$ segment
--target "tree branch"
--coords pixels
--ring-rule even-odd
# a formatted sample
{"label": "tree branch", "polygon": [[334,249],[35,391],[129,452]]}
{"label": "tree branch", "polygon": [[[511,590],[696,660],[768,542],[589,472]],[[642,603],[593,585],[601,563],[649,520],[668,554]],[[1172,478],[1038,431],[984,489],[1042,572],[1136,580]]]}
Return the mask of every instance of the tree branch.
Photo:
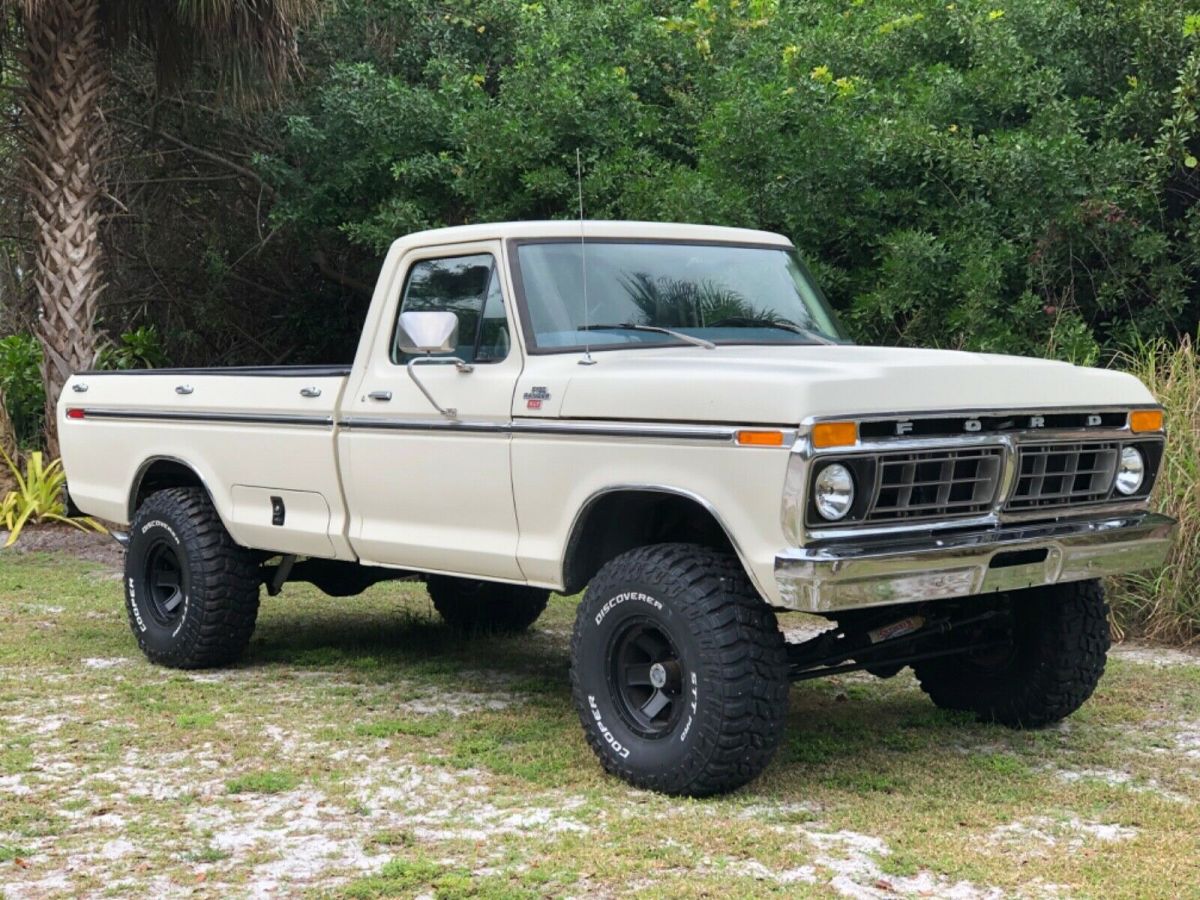
{"label": "tree branch", "polygon": [[312,254],[312,259],[320,274],[326,279],[356,292],[369,299],[374,291],[374,286],[346,274],[332,267],[324,251],[318,249]]}
{"label": "tree branch", "polygon": [[219,154],[207,149],[193,145],[175,136],[137,121],[115,118],[117,122],[139,128],[201,158],[211,161],[228,169],[257,184],[262,191],[272,196],[276,193],[275,189],[256,172]]}

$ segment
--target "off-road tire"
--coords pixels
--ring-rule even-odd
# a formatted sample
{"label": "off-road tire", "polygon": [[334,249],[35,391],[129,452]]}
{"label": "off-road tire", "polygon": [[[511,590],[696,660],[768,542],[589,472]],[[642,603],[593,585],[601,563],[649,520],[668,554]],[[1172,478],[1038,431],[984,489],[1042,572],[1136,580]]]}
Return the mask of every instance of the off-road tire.
{"label": "off-road tire", "polygon": [[426,585],[428,593],[435,608],[446,623],[456,630],[466,633],[514,633],[526,630],[536,621],[545,609],[549,598],[548,590],[508,584],[442,576],[428,576]]}
{"label": "off-road tire", "polygon": [[[125,557],[125,597],[130,626],[144,655],[154,663],[173,668],[188,669],[215,667],[230,664],[243,653],[254,630],[259,603],[260,573],[254,554],[236,544],[227,532],[206,493],[200,488],[173,488],[151,494],[136,512]],[[150,577],[150,555],[174,556],[179,575],[179,588],[174,609],[168,614],[154,591],[166,592],[150,582],[162,582],[161,572],[169,570],[169,564],[154,570],[160,574]]]}
{"label": "off-road tire", "polygon": [[974,661],[969,654],[927,660],[912,667],[922,688],[940,708],[977,713],[981,720],[998,722],[1014,728],[1036,728],[1057,722],[1073,713],[1090,697],[1103,673],[1110,642],[1107,607],[1101,582],[1092,580],[1035,588],[1011,593],[1007,598],[1011,608],[1013,644],[1011,652],[1004,659],[988,662]]}
{"label": "off-road tire", "polygon": [[[754,591],[736,557],[694,545],[665,544],[634,549],[609,561],[592,580],[579,607],[571,644],[571,681],[573,698],[588,742],[607,771],[636,786],[674,795],[706,796],[733,790],[756,778],[767,766],[780,742],[786,718],[789,686],[785,646],[774,613]],[[661,634],[668,642],[680,696],[672,700],[667,720],[649,727],[663,729],[654,734],[638,728],[636,706],[626,698],[634,688],[618,686],[614,672],[637,668],[621,663],[629,634]],[[648,685],[640,691],[668,690]]]}

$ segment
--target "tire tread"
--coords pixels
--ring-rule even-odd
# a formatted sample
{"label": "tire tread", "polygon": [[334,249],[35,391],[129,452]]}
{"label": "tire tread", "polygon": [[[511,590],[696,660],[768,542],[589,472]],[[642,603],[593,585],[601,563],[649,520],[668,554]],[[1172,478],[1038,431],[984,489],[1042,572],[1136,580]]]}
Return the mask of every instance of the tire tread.
{"label": "tire tread", "polygon": [[1007,678],[984,685],[964,675],[952,660],[933,660],[913,667],[921,688],[941,708],[974,712],[982,718],[1018,728],[1042,727],[1060,721],[1079,709],[1091,696],[1105,670],[1106,655],[1111,643],[1103,585],[1098,581],[1079,581],[1028,590],[1021,599],[1028,613],[1034,615],[1040,631],[1032,660],[1020,671],[1012,672]]}

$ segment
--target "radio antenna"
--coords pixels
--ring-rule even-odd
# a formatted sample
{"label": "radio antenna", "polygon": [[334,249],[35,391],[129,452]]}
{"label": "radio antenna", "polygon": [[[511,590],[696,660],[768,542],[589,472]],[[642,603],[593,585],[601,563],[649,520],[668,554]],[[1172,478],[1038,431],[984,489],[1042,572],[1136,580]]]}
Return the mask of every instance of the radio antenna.
{"label": "radio antenna", "polygon": [[590,313],[587,286],[587,271],[586,244],[584,232],[585,225],[582,180],[581,155],[578,146],[576,150],[577,172],[577,182],[580,228],[581,270],[582,290],[584,310],[585,354],[584,358],[579,361],[580,365],[594,365],[596,361],[592,357],[590,351]]}

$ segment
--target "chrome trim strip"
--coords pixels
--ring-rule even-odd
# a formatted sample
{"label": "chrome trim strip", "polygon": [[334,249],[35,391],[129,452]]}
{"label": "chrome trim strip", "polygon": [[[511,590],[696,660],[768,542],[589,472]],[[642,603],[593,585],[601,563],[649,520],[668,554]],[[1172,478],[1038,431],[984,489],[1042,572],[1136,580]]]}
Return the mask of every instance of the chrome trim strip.
{"label": "chrome trim strip", "polygon": [[[559,420],[544,420],[516,419],[509,423],[462,420],[455,421],[423,419],[347,417],[338,421],[340,427],[352,430],[371,430],[486,433],[526,435],[600,437],[701,441],[732,443],[739,429],[727,426],[661,425],[579,422],[566,422]],[[789,438],[794,438],[794,431],[782,429],[785,435],[784,448],[791,446]]]}
{"label": "chrome trim strip", "polygon": [[1027,416],[1033,414],[1109,413],[1141,409],[1161,409],[1161,404],[1150,402],[1091,406],[1036,406],[1019,408],[1005,407],[963,407],[932,411],[928,410],[889,411],[876,413],[814,416],[807,417],[800,422],[803,427],[826,421],[842,421],[869,422],[888,421],[896,419],[926,419],[949,418],[961,416],[969,418],[983,416]]}
{"label": "chrome trim strip", "polygon": [[[1087,579],[1157,567],[1164,562],[1177,527],[1175,520],[1157,513],[1145,512],[1113,517],[1035,525],[1019,525],[953,535],[893,541],[884,549],[869,542],[830,544],[791,549],[776,556],[775,575],[785,608],[814,613],[834,613],[845,610],[970,596]],[[993,568],[994,559],[1002,554],[1032,552],[1032,558]]]}
{"label": "chrome trim strip", "polygon": [[[630,437],[652,439],[670,439],[727,442],[733,442],[739,428],[730,426],[720,426],[679,424],[625,424],[618,422],[574,422],[559,420],[515,419],[513,423],[513,432],[519,434],[572,435],[606,437]],[[784,431],[786,439],[789,433],[794,435],[794,429],[777,429]],[[760,428],[754,429],[743,430],[774,430]]]}
{"label": "chrome trim strip", "polygon": [[911,438],[899,437],[873,440],[842,447],[813,448],[807,435],[801,433],[792,449],[807,459],[830,455],[854,456],[878,453],[1002,446],[1011,449],[1022,442],[1047,443],[1094,441],[1148,440],[1164,439],[1161,432],[1133,433],[1128,427],[1120,429],[1068,430],[1034,429],[1016,430],[997,433]]}
{"label": "chrome trim strip", "polygon": [[162,376],[265,377],[281,378],[324,377],[346,377],[351,374],[352,365],[281,365],[273,366],[184,367],[117,370],[82,370],[73,374],[77,376],[118,376],[123,377]]}
{"label": "chrome trim strip", "polygon": [[479,433],[489,433],[506,435],[511,433],[511,426],[506,423],[496,423],[481,421],[468,421],[437,419],[420,420],[376,417],[346,417],[338,421],[338,427],[344,430],[363,431],[399,431],[422,432]]}
{"label": "chrome trim strip", "polygon": [[291,425],[330,428],[335,424],[332,416],[322,416],[278,414],[196,412],[184,412],[172,410],[140,410],[113,408],[84,408],[84,419],[112,419],[181,422],[201,422],[213,424],[250,424]]}
{"label": "chrome trim strip", "polygon": [[[784,433],[783,449],[790,449],[795,439],[795,429],[783,427],[748,426],[744,428],[732,426],[676,424],[638,424],[614,422],[578,422],[557,420],[516,419],[509,422],[417,419],[349,416],[336,421],[339,427],[350,430],[365,430],[484,433],[600,437],[698,441],[733,443],[739,430],[778,430]],[[336,423],[332,416],[203,412],[106,408],[84,408],[85,418],[244,424],[296,425],[329,428]]]}
{"label": "chrome trim strip", "polygon": [[1090,504],[1078,504],[1056,507],[1050,506],[1037,509],[1018,510],[1014,511],[1006,509],[1002,511],[1002,521],[1006,523],[1017,523],[1050,519],[1058,520],[1114,514],[1128,514],[1133,511],[1149,509],[1149,496],[1114,502],[1111,498]]}

